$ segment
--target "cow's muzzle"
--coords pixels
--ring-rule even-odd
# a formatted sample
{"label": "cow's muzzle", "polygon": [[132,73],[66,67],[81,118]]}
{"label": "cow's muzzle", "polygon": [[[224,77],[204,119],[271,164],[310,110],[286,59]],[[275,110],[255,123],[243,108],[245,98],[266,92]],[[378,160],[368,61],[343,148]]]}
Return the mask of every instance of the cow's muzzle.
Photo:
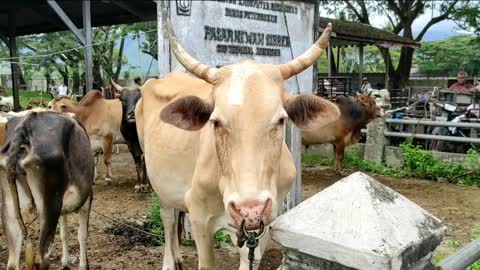
{"label": "cow's muzzle", "polygon": [[270,221],[270,216],[272,212],[272,201],[270,198],[264,201],[256,200],[243,201],[245,202],[237,204],[233,201],[228,204],[228,209],[231,216],[235,222],[236,228],[244,227],[245,230],[259,230],[264,224],[268,224]]}

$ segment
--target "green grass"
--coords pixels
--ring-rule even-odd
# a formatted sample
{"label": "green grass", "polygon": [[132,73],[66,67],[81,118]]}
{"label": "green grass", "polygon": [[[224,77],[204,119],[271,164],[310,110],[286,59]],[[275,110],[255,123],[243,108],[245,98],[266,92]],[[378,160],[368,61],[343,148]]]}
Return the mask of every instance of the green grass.
{"label": "green grass", "polygon": [[[404,165],[400,168],[394,168],[363,159],[360,154],[358,148],[354,147],[345,152],[344,165],[346,168],[395,177],[415,177],[433,180],[447,180],[448,182],[455,183],[462,185],[480,185],[480,154],[473,150],[468,151],[467,157],[463,163],[450,163],[437,160],[433,155],[431,151],[425,151],[419,146],[414,146],[410,140],[400,146],[404,154]],[[311,165],[334,166],[333,158],[322,157],[316,154],[302,154],[302,162],[307,165]]]}
{"label": "green grass", "polygon": [[[161,215],[161,209],[159,200],[153,191],[150,195],[150,206],[149,213],[150,227],[150,231],[155,234],[163,236],[163,237],[155,242],[159,245],[164,245],[164,229],[162,220]],[[217,247],[221,243],[230,243],[231,241],[230,236],[222,231],[219,231],[214,234],[214,239]],[[190,240],[182,240],[182,244],[186,246],[191,246],[194,242]]]}
{"label": "green grass", "polygon": [[164,243],[164,229],[162,220],[160,212],[160,203],[158,197],[153,193],[151,193],[150,196],[150,205],[151,203],[149,216],[150,222],[150,231],[155,234],[163,236],[161,237],[163,238],[156,240],[156,244],[161,245],[165,244]]}
{"label": "green grass", "polygon": [[[19,92],[20,96],[19,101],[20,99],[20,105],[24,108],[26,108],[29,101],[30,100],[36,98],[42,98],[47,102],[54,98],[51,94],[47,93],[42,94],[42,92],[38,91],[34,91],[20,90]],[[5,94],[2,94],[2,96],[11,96],[13,95],[12,90],[8,90]]]}

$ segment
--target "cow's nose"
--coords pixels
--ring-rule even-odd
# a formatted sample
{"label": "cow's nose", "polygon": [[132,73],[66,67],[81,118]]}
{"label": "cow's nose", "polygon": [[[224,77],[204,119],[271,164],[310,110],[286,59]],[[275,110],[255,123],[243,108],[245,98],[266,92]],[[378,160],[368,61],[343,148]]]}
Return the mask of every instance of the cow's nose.
{"label": "cow's nose", "polygon": [[264,224],[268,224],[272,210],[272,201],[270,198],[266,200],[247,200],[240,203],[236,203],[232,200],[228,205],[228,209],[237,226],[239,226],[245,220],[245,226],[247,230],[256,230],[260,228],[261,220]]}
{"label": "cow's nose", "polygon": [[132,120],[135,116],[134,113],[135,115],[134,111],[131,111],[127,113],[128,118],[132,118]]}

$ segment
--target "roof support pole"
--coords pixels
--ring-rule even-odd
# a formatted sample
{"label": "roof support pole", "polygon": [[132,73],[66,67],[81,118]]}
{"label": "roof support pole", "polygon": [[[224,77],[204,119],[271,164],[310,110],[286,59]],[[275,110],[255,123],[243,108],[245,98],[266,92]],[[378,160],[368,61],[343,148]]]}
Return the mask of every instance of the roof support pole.
{"label": "roof support pole", "polygon": [[[85,37],[72,21],[70,19],[66,13],[63,10],[56,2],[55,0],[48,0],[47,2],[59,17],[75,35],[85,47],[86,43]],[[83,1],[83,3],[88,2],[90,1]]]}
{"label": "roof support pole", "polygon": [[389,50],[388,48],[384,48],[386,57],[386,64],[385,81],[385,89],[388,89],[389,87],[389,71],[390,59]]}
{"label": "roof support pole", "polygon": [[362,83],[363,74],[363,70],[364,52],[364,46],[360,44],[358,48],[359,50],[359,83],[361,89]]}
{"label": "roof support pole", "polygon": [[19,59],[17,56],[16,33],[16,26],[15,11],[11,9],[8,16],[9,32],[9,46],[11,63],[12,85],[13,98],[14,102],[14,106],[13,110],[17,112],[20,108],[19,99],[19,82],[18,73],[19,69],[18,67],[19,63]]}
{"label": "roof support pole", "polygon": [[86,74],[85,82],[86,84],[86,91],[93,90],[93,72],[92,65],[93,67],[92,52],[92,40],[91,19],[91,15],[90,0],[86,1],[82,1],[83,19],[83,24],[85,37],[86,47],[85,52],[85,56],[86,64],[85,62]]}

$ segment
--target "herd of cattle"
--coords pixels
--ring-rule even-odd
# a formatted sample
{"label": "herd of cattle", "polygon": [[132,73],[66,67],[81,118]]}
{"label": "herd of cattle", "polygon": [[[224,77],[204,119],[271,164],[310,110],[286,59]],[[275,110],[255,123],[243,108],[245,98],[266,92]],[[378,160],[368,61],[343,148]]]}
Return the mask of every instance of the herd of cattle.
{"label": "herd of cattle", "polygon": [[[105,182],[111,183],[111,157],[113,144],[126,143],[135,161],[138,176],[134,191],[146,191],[149,183],[160,200],[165,236],[165,247],[163,269],[182,269],[182,259],[179,248],[178,225],[180,212],[189,212],[192,229],[198,253],[198,269],[214,269],[213,244],[213,233],[219,230],[227,232],[236,244],[238,230],[251,231],[266,227],[267,231],[255,252],[253,268],[257,269],[268,240],[268,224],[278,215],[279,209],[295,178],[296,168],[284,140],[284,126],[288,118],[303,131],[303,144],[333,143],[337,159],[336,169],[340,170],[345,146],[357,142],[360,137],[360,129],[382,113],[371,96],[365,95],[338,98],[335,103],[311,94],[291,95],[284,87],[284,81],[303,71],[317,61],[327,45],[331,30],[330,24],[317,42],[302,55],[287,63],[279,65],[259,64],[252,61],[244,61],[217,69],[198,62],[183,49],[169,24],[170,46],[178,60],[193,76],[175,70],[161,79],[150,79],[140,88],[123,87],[112,81],[111,85],[119,94],[119,99],[105,99],[100,91],[90,90],[78,104],[66,97],[57,97],[48,104],[48,111],[37,109],[15,113],[3,114],[0,126],[0,165],[7,181],[2,181],[2,222],[8,246],[7,269],[20,269],[21,242],[25,243],[25,269],[48,269],[52,241],[59,222],[63,250],[62,263],[63,268],[69,268],[67,214],[79,211],[80,269],[88,269],[86,240],[95,172],[94,153],[102,150],[106,169]],[[37,249],[33,244],[25,224],[35,218],[38,214],[40,233]],[[248,269],[248,247],[238,247],[241,256],[240,269]]]}

